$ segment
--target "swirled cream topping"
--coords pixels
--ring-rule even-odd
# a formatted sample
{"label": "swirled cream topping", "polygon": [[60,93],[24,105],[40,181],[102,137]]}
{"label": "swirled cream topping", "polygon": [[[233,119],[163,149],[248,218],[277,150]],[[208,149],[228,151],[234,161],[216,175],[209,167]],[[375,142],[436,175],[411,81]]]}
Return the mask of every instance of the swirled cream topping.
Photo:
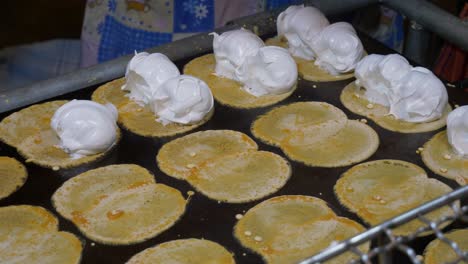
{"label": "swirled cream topping", "polygon": [[313,41],[312,40],[311,46],[316,56],[315,64],[334,76],[354,70],[357,64],[362,58],[364,54],[364,50],[362,44],[353,27],[349,23],[343,22],[338,22],[325,27]]}
{"label": "swirled cream topping", "polygon": [[206,83],[199,79],[188,75],[181,75],[170,79],[163,83],[153,96],[150,106],[152,110],[159,118],[157,121],[165,125],[172,122],[183,124],[192,124],[200,121],[212,110],[214,103],[212,94]]}
{"label": "swirled cream topping", "polygon": [[370,55],[361,60],[357,65],[355,73],[357,86],[366,88],[365,96],[369,101],[389,107],[389,114],[394,115],[398,119],[414,123],[429,122],[440,118],[441,117],[448,102],[448,97],[446,89],[442,82],[428,69],[420,67],[412,67],[405,58],[397,54],[385,55]]}
{"label": "swirled cream topping", "polygon": [[459,107],[454,110],[448,115],[447,122],[447,134],[449,143],[455,151],[455,152],[459,154],[465,158],[468,158],[468,105],[464,105],[466,106]]}
{"label": "swirled cream topping", "polygon": [[169,79],[181,75],[175,64],[166,56],[160,53],[154,53],[150,54],[146,52],[142,52],[140,53],[136,53],[127,65],[125,77],[126,81],[122,88],[122,89],[130,92],[128,97],[142,105],[148,104],[151,99],[152,95],[162,83]]}
{"label": "swirled cream topping", "polygon": [[117,127],[116,123],[118,115],[115,107],[111,104],[102,105],[93,101],[83,100],[73,100],[60,107],[54,114],[51,121],[51,126],[56,133],[60,140],[60,147],[73,158],[79,158],[88,155],[92,155],[104,152],[115,144],[117,136]]}
{"label": "swirled cream topping", "polygon": [[280,94],[288,92],[293,88],[297,80],[298,73],[296,64],[293,58],[289,54],[287,50],[283,48],[271,46],[267,46],[259,49],[256,55],[247,57],[244,63],[236,72],[237,79],[244,84],[243,89],[248,92],[256,96],[261,96],[271,94]]}
{"label": "swirled cream topping", "polygon": [[281,13],[279,15],[277,19],[277,29],[279,37],[285,37],[288,42],[288,47],[289,51],[293,56],[309,60],[315,59],[317,55],[315,51],[312,49],[311,45],[323,29],[329,25],[329,22],[326,17],[322,14],[320,10],[310,6],[305,7],[304,5],[297,5],[295,6],[291,6]]}

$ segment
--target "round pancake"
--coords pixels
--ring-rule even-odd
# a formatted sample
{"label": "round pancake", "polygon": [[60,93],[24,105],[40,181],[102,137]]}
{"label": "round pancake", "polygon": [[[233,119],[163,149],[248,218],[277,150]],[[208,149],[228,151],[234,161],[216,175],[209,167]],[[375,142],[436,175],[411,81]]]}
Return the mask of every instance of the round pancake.
{"label": "round pancake", "polygon": [[355,82],[350,82],[343,90],[340,96],[340,99],[342,103],[347,109],[356,114],[365,116],[371,119],[380,126],[388,130],[403,133],[416,133],[433,131],[441,128],[446,125],[446,119],[452,108],[448,104],[443,115],[440,119],[431,122],[421,123],[413,123],[395,119],[393,115],[388,114],[389,111],[387,107],[378,104],[372,103],[366,99],[364,95],[365,91],[364,89],[359,89],[355,84]]}
{"label": "round pancake", "polygon": [[[459,257],[453,249],[446,243],[438,239],[436,239],[429,243],[424,252],[424,263],[427,264],[451,263]],[[468,250],[468,229],[460,229],[445,234],[445,237],[456,243],[461,250],[466,253]],[[464,263],[463,261],[460,263]]]}
{"label": "round pancake", "polygon": [[300,130],[310,126],[314,127],[324,123],[337,124],[333,127],[340,129],[345,126],[347,119],[346,114],[338,108],[330,104],[323,102],[298,102],[287,105],[278,107],[268,112],[253,122],[251,129],[252,134],[257,138],[268,144],[279,146],[282,141],[288,136]]}
{"label": "round pancake", "polygon": [[[377,134],[371,127],[356,120],[348,120],[343,128],[334,134],[330,135],[329,131],[337,131],[333,126],[329,127],[323,126],[318,129],[314,128],[300,130],[293,134],[285,138],[281,144],[281,148],[286,155],[291,159],[305,164],[310,166],[325,167],[338,167],[345,166],[360,162],[368,158],[374,154],[379,145],[379,138]],[[325,131],[326,137],[321,136],[321,131]]]}
{"label": "round pancake", "polygon": [[125,78],[120,78],[105,84],[97,88],[92,95],[92,100],[101,104],[112,103],[115,105],[119,113],[118,122],[121,126],[135,134],[145,137],[150,137],[155,138],[172,136],[190,131],[206,123],[214,115],[214,108],[207,114],[203,120],[195,124],[187,125],[171,123],[164,126],[162,123],[156,121],[157,117],[151,110],[149,107],[141,106],[126,96],[128,92],[122,90],[121,87],[125,82]]}
{"label": "round pancake", "polygon": [[107,153],[108,153],[117,146],[121,138],[121,134],[120,129],[117,129],[117,134],[116,143],[109,149],[105,152],[86,156],[76,159],[71,158],[70,155],[57,146],[60,144],[60,140],[55,132],[50,128],[38,132],[34,135],[27,137],[17,146],[17,150],[26,160],[26,162],[31,162],[46,168],[63,169],[71,168],[97,161],[105,157]]}
{"label": "round pancake", "polygon": [[226,78],[215,76],[215,68],[216,62],[213,54],[208,54],[192,60],[184,66],[184,74],[192,75],[206,82],[210,88],[214,97],[220,104],[232,107],[234,108],[247,109],[263,107],[275,104],[289,97],[296,90],[296,84],[290,92],[278,95],[266,95],[257,97],[245,91],[241,88],[242,84],[236,81]]}
{"label": "round pancake", "polygon": [[0,200],[7,197],[16,191],[23,186],[27,179],[28,173],[26,167],[20,162],[13,158],[0,156]]}
{"label": "round pancake", "polygon": [[137,165],[123,164],[103,167],[85,172],[65,182],[52,196],[52,202],[57,211],[76,225],[84,235],[91,239],[105,244],[118,245],[134,244],[151,238],[169,228],[181,217],[185,210],[186,201],[178,190],[162,184],[156,184],[153,176],[145,169]]}
{"label": "round pancake", "polygon": [[[414,164],[398,160],[378,160],[364,163],[354,166],[343,174],[334,187],[335,193],[341,203],[355,213],[365,221],[371,225],[375,225],[416,207],[451,191],[450,187],[434,179],[428,178],[424,170]],[[395,235],[407,235],[413,232],[423,225],[419,220],[415,220],[393,230]],[[437,219],[444,215],[448,215],[454,212],[448,207],[444,207],[425,216],[431,219]],[[421,235],[427,235],[427,233]]]}
{"label": "round pancake", "polygon": [[58,220],[49,212],[42,207],[25,205],[0,207],[0,239],[1,243],[0,252],[0,263],[79,263],[81,257],[82,245],[79,239],[72,234],[67,232],[58,232]]}
{"label": "round pancake", "polygon": [[[320,82],[327,82],[344,80],[349,79],[354,77],[354,72],[351,72],[338,75],[332,75],[315,64],[315,60],[308,60],[297,57],[293,57],[298,67],[298,72],[300,76],[304,79],[309,81]],[[288,45],[287,40],[283,39],[276,37],[265,40],[265,44],[269,46],[277,46],[282,47],[288,49]]]}
{"label": "round pancake", "polygon": [[441,131],[424,144],[421,154],[424,164],[435,173],[450,179],[455,180],[461,185],[465,185],[468,184],[468,158],[464,158],[454,151],[448,141],[446,131]]}
{"label": "round pancake", "polygon": [[257,150],[258,146],[253,140],[246,135],[240,132],[229,130],[207,130],[190,134],[172,141],[162,146],[156,158],[159,168],[165,173],[175,178],[185,180],[190,174],[191,169],[208,160],[222,155],[226,155],[249,150]]}
{"label": "round pancake", "polygon": [[208,240],[199,239],[195,239],[185,239],[175,240],[163,243],[151,248],[149,248],[133,256],[130,260],[125,263],[130,264],[141,264],[164,263],[191,264],[204,264],[208,263],[225,264],[235,264],[232,254],[219,244]]}
{"label": "round pancake", "polygon": [[50,125],[51,119],[57,109],[68,101],[53,101],[45,103],[34,105],[14,113],[2,120],[0,124],[0,140],[13,147],[17,148],[18,153],[22,155],[26,160],[26,162],[31,162],[43,167],[52,168],[71,168],[86,164],[101,159],[117,145],[121,137],[120,130],[117,128],[117,137],[116,142],[110,149],[105,152],[87,156],[72,160],[71,156],[56,145],[60,145],[60,140]]}
{"label": "round pancake", "polygon": [[242,203],[260,199],[277,191],[285,185],[291,175],[291,169],[289,164],[285,159],[278,155],[267,151],[247,151],[223,156],[208,161],[193,169],[188,179],[189,183],[202,193],[212,199],[232,203]]}
{"label": "round pancake", "polygon": [[[336,216],[323,200],[314,197],[297,195],[286,195],[269,199],[251,208],[237,223],[234,228],[234,235],[242,245],[258,253],[269,263],[297,263],[304,258],[309,257],[328,247],[333,242],[349,238],[363,231],[363,227],[357,223],[348,219]],[[354,257],[352,254],[346,254],[334,259],[330,263],[346,263]],[[368,244],[359,248],[364,251],[368,251]]]}
{"label": "round pancake", "polygon": [[0,123],[0,140],[9,145],[16,148],[23,140],[42,131],[51,129],[50,125],[51,119],[57,109],[69,101],[53,101],[45,103],[33,105],[16,112],[4,118]]}

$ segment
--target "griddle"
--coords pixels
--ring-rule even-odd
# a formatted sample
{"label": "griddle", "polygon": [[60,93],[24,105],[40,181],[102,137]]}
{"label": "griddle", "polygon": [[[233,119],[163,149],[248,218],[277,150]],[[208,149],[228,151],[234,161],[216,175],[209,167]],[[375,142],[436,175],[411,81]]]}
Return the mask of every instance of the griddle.
{"label": "griddle", "polygon": [[[326,201],[338,215],[350,218],[366,226],[358,217],[340,205],[333,192],[333,187],[340,175],[352,166],[331,169],[311,167],[290,160],[293,175],[285,186],[274,194],[254,202],[239,204],[220,203],[209,199],[197,192],[190,200],[185,213],[175,225],[156,237],[145,242],[127,246],[107,246],[92,241],[83,236],[73,224],[59,215],[51,205],[51,196],[58,187],[71,177],[89,169],[111,164],[133,163],[145,167],[155,175],[156,181],[178,189],[187,197],[187,191],[194,190],[187,182],[175,179],[164,174],[158,169],[155,158],[160,146],[174,138],[152,139],[144,138],[123,130],[123,138],[118,147],[104,160],[76,169],[61,171],[54,171],[31,164],[26,164],[29,174],[26,184],[14,194],[0,202],[0,206],[25,204],[42,206],[50,210],[59,218],[60,229],[74,233],[83,241],[84,247],[82,258],[82,264],[103,263],[124,263],[134,255],[145,249],[167,241],[186,238],[203,238],[217,242],[235,254],[236,263],[263,263],[260,256],[242,247],[232,234],[236,221],[235,214],[244,213],[258,203],[274,196],[285,195],[308,195],[318,197]],[[339,101],[340,90],[353,80],[322,83],[299,80],[297,91],[287,99],[273,106],[251,110],[239,110],[216,104],[214,117],[204,125],[189,133],[211,129],[229,129],[244,132],[258,143],[260,149],[270,151],[286,157],[279,148],[267,145],[254,138],[250,131],[251,124],[258,116],[270,110],[274,107],[300,101],[322,101],[330,103],[342,109],[351,120],[365,118],[349,112]],[[434,135],[445,128],[433,132],[413,134],[404,134],[387,131],[368,119],[368,124],[377,131],[380,139],[380,145],[376,153],[367,160],[388,159],[398,159],[411,162],[425,169],[429,176],[437,179],[454,188],[458,186],[455,182],[439,176],[430,171],[423,163],[420,156],[415,151]],[[359,34],[367,52],[385,54],[395,52],[364,35]],[[447,87],[451,104],[463,105],[468,103],[467,95],[460,90],[451,87]],[[89,99],[97,85],[82,90],[48,100],[69,99]],[[411,245],[420,255],[425,247],[435,236],[429,236],[415,240]],[[25,162],[13,148],[0,143],[0,156],[11,156]],[[393,259],[400,264],[406,261],[403,256],[396,254]],[[192,58],[186,58],[176,63],[180,69]],[[0,114],[0,120],[13,112]],[[451,227],[461,227],[462,223],[455,223]]]}

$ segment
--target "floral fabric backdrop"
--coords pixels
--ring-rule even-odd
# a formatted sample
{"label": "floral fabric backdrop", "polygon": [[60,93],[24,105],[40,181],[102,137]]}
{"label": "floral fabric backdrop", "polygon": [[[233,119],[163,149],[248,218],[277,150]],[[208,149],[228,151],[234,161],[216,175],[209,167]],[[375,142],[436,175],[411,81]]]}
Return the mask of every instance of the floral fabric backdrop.
{"label": "floral fabric backdrop", "polygon": [[82,45],[82,66],[88,66],[131,53],[135,50],[139,51],[176,40],[196,33],[210,31],[225,24],[226,22],[235,18],[301,2],[296,0],[88,0],[85,15],[81,37]]}

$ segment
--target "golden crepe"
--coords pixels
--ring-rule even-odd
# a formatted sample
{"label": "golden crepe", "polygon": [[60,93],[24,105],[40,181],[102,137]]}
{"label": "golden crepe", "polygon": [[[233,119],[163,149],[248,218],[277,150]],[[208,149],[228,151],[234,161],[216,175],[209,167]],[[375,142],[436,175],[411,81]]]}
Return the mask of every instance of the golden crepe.
{"label": "golden crepe", "polygon": [[121,137],[120,130],[117,128],[117,137],[116,142],[113,147],[105,152],[93,155],[86,156],[76,159],[72,159],[68,153],[58,147],[60,140],[50,125],[51,119],[57,109],[68,101],[53,101],[45,103],[34,105],[14,113],[4,119],[0,123],[0,140],[13,147],[17,148],[18,153],[22,155],[26,160],[26,162],[31,162],[44,167],[57,169],[64,168],[71,168],[93,162],[101,159],[117,145]]}
{"label": "golden crepe", "polygon": [[[338,75],[333,75],[322,69],[316,65],[314,60],[308,60],[301,58],[297,57],[293,57],[298,67],[298,72],[300,76],[304,79],[309,81],[322,82],[338,81],[343,80],[349,79],[354,77],[354,72],[345,73]],[[282,47],[288,49],[288,44],[286,39],[282,38],[275,37],[275,38],[266,39],[265,44],[269,46],[277,46]]]}
{"label": "golden crepe", "polygon": [[[424,264],[430,264],[451,263],[459,258],[455,251],[446,243],[438,239],[436,239],[429,243],[424,252]],[[461,229],[459,230],[455,230],[444,234],[446,238],[456,243],[460,250],[466,254],[468,250],[468,229]],[[466,262],[462,261],[458,263],[468,263]]]}
{"label": "golden crepe", "polygon": [[121,245],[134,244],[152,238],[170,227],[181,217],[185,210],[186,201],[178,190],[162,184],[156,184],[154,177],[149,171],[137,165],[126,164],[108,166],[88,171],[66,181],[52,196],[52,202],[58,213],[75,224],[86,237],[104,244]]}
{"label": "golden crepe", "polygon": [[[288,157],[293,160],[298,161],[310,166],[325,167],[338,167],[345,166],[357,163],[367,159],[375,153],[379,145],[379,138],[377,134],[371,127],[356,120],[348,120],[344,128],[340,129],[337,133],[330,135],[329,131],[336,131],[333,127],[329,128],[328,126],[315,128],[304,129],[286,138],[281,144],[281,148]],[[320,131],[327,131],[323,133]],[[325,138],[322,134],[326,135]]]}
{"label": "golden crepe", "polygon": [[27,179],[28,173],[26,167],[20,162],[13,158],[0,156],[0,200],[7,197],[16,191],[23,186]]}
{"label": "golden crepe", "polygon": [[306,127],[322,124],[326,122],[335,123],[337,128],[344,127],[347,119],[346,114],[338,108],[330,104],[323,102],[298,102],[278,107],[257,118],[253,123],[251,129],[253,135],[257,138],[268,144],[276,146],[280,146],[280,143],[287,137]]}
{"label": "golden crepe", "polygon": [[348,120],[345,114],[339,109],[330,104],[322,102],[301,102],[279,107],[268,112],[254,121],[251,128],[252,134],[266,143],[280,147],[289,158],[310,166],[327,167],[337,167],[344,166],[359,162],[368,158],[377,150],[379,143],[378,135],[370,126],[354,120]]}
{"label": "golden crepe", "polygon": [[81,257],[82,245],[79,239],[72,234],[67,232],[58,231],[58,220],[49,212],[42,207],[25,205],[17,205],[15,206],[0,207],[0,239],[1,243],[0,252],[0,263],[79,263]]}
{"label": "golden crepe", "polygon": [[177,179],[186,179],[189,175],[192,168],[208,160],[222,155],[226,155],[249,150],[257,150],[258,146],[250,137],[240,132],[229,130],[206,130],[208,131],[197,132],[174,140],[166,144],[161,147],[156,158],[159,168],[165,173]]}
{"label": "golden crepe", "polygon": [[275,104],[289,97],[296,90],[296,85],[292,90],[287,93],[276,95],[266,95],[257,97],[245,91],[241,88],[242,84],[234,80],[222,77],[215,76],[215,68],[216,62],[213,54],[208,54],[194,59],[184,66],[184,74],[191,75],[203,80],[209,86],[214,97],[220,104],[236,108],[247,109],[263,107]]}
{"label": "golden crepe", "polygon": [[445,126],[448,113],[453,109],[448,104],[442,117],[434,121],[422,123],[414,123],[396,119],[393,115],[389,115],[388,107],[370,102],[364,97],[365,89],[359,89],[355,84],[355,82],[350,82],[342,91],[340,98],[341,102],[347,109],[356,114],[368,117],[370,119],[380,126],[388,130],[403,133],[414,133],[427,132],[439,129]]}
{"label": "golden crepe", "polygon": [[149,248],[133,256],[130,260],[125,263],[130,264],[142,264],[165,263],[190,264],[204,264],[208,263],[219,264],[235,264],[232,254],[219,244],[208,240],[199,239],[195,239],[185,239],[175,240],[163,243],[151,248]]}
{"label": "golden crepe", "polygon": [[[246,214],[238,221],[234,228],[234,235],[242,245],[258,253],[269,263],[297,263],[305,258],[312,256],[325,249],[335,242],[347,239],[363,231],[364,227],[349,219],[337,216],[327,205],[325,201],[311,196],[291,195],[285,195],[272,198],[261,203],[248,210]],[[357,257],[351,253],[347,253],[333,259],[329,263],[346,263]],[[369,245],[365,244],[359,248],[365,252],[369,249]]]}
{"label": "golden crepe", "polygon": [[238,203],[247,202],[260,199],[275,192],[285,185],[291,174],[291,169],[289,164],[285,159],[278,155],[267,151],[247,151],[228,155],[224,155],[208,161],[193,169],[188,179],[189,183],[202,193],[212,199],[232,203]]}
{"label": "golden crepe", "polygon": [[449,144],[446,131],[442,131],[432,137],[429,141],[425,143],[421,152],[422,159],[425,165],[435,173],[450,179],[457,181],[460,185],[464,185],[468,184],[468,158],[465,158],[456,153]]}
{"label": "golden crepe", "polygon": [[141,106],[137,103],[126,96],[128,92],[122,90],[121,88],[125,82],[125,78],[120,78],[105,84],[97,88],[92,95],[92,100],[102,104],[111,103],[115,105],[119,113],[118,122],[121,126],[135,134],[145,137],[151,137],[155,138],[172,136],[190,131],[206,123],[214,115],[214,109],[206,115],[204,119],[195,124],[187,125],[172,123],[165,125],[156,121],[157,117],[148,106]]}
{"label": "golden crepe", "polygon": [[[340,203],[355,213],[366,222],[372,225],[376,225],[384,221],[394,217],[451,191],[450,187],[439,181],[428,177],[423,169],[411,163],[398,160],[377,160],[357,165],[346,171],[338,181],[334,187],[335,193]],[[393,233],[397,235],[408,235],[416,230],[424,224],[418,220],[414,220],[393,230]],[[438,219],[443,216],[453,214],[452,209],[447,206],[425,215],[430,219]],[[426,235],[429,233],[424,233],[421,235]]]}

